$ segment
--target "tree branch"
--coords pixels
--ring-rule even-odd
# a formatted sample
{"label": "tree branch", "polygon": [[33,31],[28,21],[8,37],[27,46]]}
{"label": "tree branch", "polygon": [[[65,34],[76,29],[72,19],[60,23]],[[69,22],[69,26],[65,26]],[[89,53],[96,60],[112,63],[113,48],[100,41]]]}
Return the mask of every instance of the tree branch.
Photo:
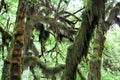
{"label": "tree branch", "polygon": [[25,56],[27,57],[23,57],[24,62],[23,60],[24,64],[31,64],[29,63],[33,62],[46,73],[51,75],[54,74],[58,73],[64,69],[65,65],[62,64],[55,67],[48,67],[48,65],[47,65],[43,62],[39,60],[40,59],[34,56]]}

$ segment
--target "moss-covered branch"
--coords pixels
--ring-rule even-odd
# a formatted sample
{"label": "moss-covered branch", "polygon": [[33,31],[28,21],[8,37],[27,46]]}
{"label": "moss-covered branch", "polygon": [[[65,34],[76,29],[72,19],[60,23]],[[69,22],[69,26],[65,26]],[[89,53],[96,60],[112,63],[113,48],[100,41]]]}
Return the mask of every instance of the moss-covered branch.
{"label": "moss-covered branch", "polygon": [[32,63],[30,62],[34,62],[36,66],[37,66],[41,69],[43,69],[41,70],[48,74],[52,74],[50,75],[58,73],[64,69],[65,65],[62,64],[55,67],[51,67],[45,64],[44,62],[40,61],[41,60],[37,57],[33,56],[27,56],[23,58],[24,60],[24,65],[28,65]]}

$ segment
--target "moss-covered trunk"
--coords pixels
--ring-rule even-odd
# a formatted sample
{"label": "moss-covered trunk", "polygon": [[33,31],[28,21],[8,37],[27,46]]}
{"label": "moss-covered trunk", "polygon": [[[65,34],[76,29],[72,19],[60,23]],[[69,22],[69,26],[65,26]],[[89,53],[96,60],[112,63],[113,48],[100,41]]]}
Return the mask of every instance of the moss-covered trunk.
{"label": "moss-covered trunk", "polygon": [[[4,62],[2,70],[2,75],[1,80],[10,80],[9,72],[10,68],[9,70],[10,66],[10,60],[9,62],[10,56],[9,57],[10,53],[10,49],[11,51],[13,44],[12,46],[13,41],[11,40],[8,41],[10,41],[9,44],[10,42],[10,47],[7,48],[9,48],[7,56],[8,57],[4,59]],[[11,37],[12,40],[12,38],[13,37],[9,34],[10,33],[1,28],[2,32],[6,34],[4,35]]]}
{"label": "moss-covered trunk", "polygon": [[[25,45],[24,52],[25,54],[29,51],[27,50],[33,50],[33,47],[35,47],[32,40],[33,33],[35,21],[35,16],[34,18],[35,14],[35,8],[34,4],[36,3],[27,3],[31,6],[28,6],[27,11],[27,16],[25,17],[27,17],[26,21],[25,34]],[[40,52],[36,52],[35,55],[36,56],[40,55],[38,53]]]}
{"label": "moss-covered trunk", "polygon": [[24,35],[25,21],[24,21],[26,17],[26,5],[24,0],[19,0],[19,3],[17,12],[16,16],[17,14],[15,26],[14,40],[12,52],[11,56],[10,65],[10,80],[21,80],[21,69],[22,57],[24,49]]}
{"label": "moss-covered trunk", "polygon": [[102,14],[100,13],[103,11],[103,7],[100,7],[103,5],[104,7],[104,0],[94,1],[96,0],[88,0],[88,4],[89,4],[85,11],[82,14],[82,21],[81,26],[77,35],[73,44],[74,45],[71,45],[68,49],[66,61],[66,65],[65,69],[63,73],[62,80],[76,80],[76,73],[77,67],[81,60],[84,55],[87,55],[89,44],[91,37],[95,27],[98,23],[99,19]]}
{"label": "moss-covered trunk", "polygon": [[90,67],[90,71],[88,75],[88,80],[101,80],[101,70],[100,72],[101,68],[101,64],[102,54],[104,47],[104,42],[105,40],[103,28],[104,26],[103,27],[102,25],[98,27],[95,34],[95,39],[93,40],[95,40],[94,44],[95,44],[92,57],[91,56]]}
{"label": "moss-covered trunk", "polygon": [[26,57],[27,56],[33,55],[33,52],[35,56],[39,56],[39,53],[36,48],[33,42],[33,39],[32,39],[34,27],[35,21],[34,22],[35,18],[34,17],[36,13],[35,11],[35,7],[37,6],[33,6],[36,4],[34,3],[27,3],[30,5],[27,10],[27,18],[25,30],[25,45],[24,52],[25,53],[24,56],[23,60],[24,58],[23,64],[24,66],[23,71],[26,67],[30,67],[29,68],[33,75],[34,79],[34,80],[38,80],[36,75],[35,74],[34,69],[36,65],[34,61],[32,64],[32,62],[28,64],[27,62],[27,64],[25,63]]}
{"label": "moss-covered trunk", "polygon": [[104,34],[109,30],[110,26],[113,22],[114,20],[116,24],[116,21],[115,20],[120,10],[120,6],[118,5],[116,5],[111,11],[109,16],[107,20],[106,21],[102,20],[100,25],[99,26],[96,30],[94,42],[96,42],[93,44],[95,44],[94,49],[93,53],[94,52],[91,58],[90,65],[90,70],[88,76],[88,80],[101,80],[101,63],[102,55],[104,48],[105,37]]}

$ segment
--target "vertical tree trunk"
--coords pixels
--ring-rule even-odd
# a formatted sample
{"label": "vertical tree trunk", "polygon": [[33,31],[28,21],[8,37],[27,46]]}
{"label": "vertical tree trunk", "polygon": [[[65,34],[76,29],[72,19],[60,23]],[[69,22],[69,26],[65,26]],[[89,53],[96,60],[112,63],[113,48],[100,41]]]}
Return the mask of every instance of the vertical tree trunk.
{"label": "vertical tree trunk", "polygon": [[97,29],[95,35],[95,42],[94,51],[92,52],[94,52],[91,58],[90,65],[90,70],[88,76],[88,80],[101,80],[101,64],[102,54],[104,47],[105,38],[104,34],[109,30],[110,26],[117,16],[119,12],[120,8],[117,7],[120,7],[120,6],[116,5],[111,11],[109,16],[106,22],[103,20]]}
{"label": "vertical tree trunk", "polygon": [[[26,45],[25,43],[24,53],[26,54],[30,48],[31,50],[34,44],[31,42],[34,42],[30,40],[33,40],[31,38],[33,34],[34,24],[35,24],[34,20],[36,19],[34,19],[35,13],[35,8],[34,4],[28,3],[28,4],[32,6],[28,6],[27,17],[26,21],[25,34],[25,41]],[[40,54],[35,54],[37,56]],[[38,51],[37,53],[39,53]]]}
{"label": "vertical tree trunk", "polygon": [[88,0],[88,4],[89,4],[86,10],[83,12],[82,17],[82,21],[81,26],[79,30],[78,34],[75,39],[75,41],[68,49],[66,61],[65,71],[64,69],[63,75],[61,80],[76,80],[76,71],[77,67],[81,60],[84,55],[87,55],[89,44],[91,37],[95,27],[98,23],[99,19],[102,14],[100,13],[103,11],[103,7],[102,6],[106,5],[104,4],[104,0],[98,0],[100,1],[96,0],[97,1],[93,0]]}
{"label": "vertical tree trunk", "polygon": [[93,54],[91,58],[90,65],[90,71],[88,75],[88,80],[101,80],[101,70],[100,72],[101,68],[101,64],[102,54],[104,47],[104,42],[105,40],[103,28],[105,26],[101,25],[97,28],[95,35],[95,39],[93,40],[95,40],[94,45],[95,43]]}
{"label": "vertical tree trunk", "polygon": [[10,80],[21,80],[21,69],[22,57],[24,49],[24,35],[25,21],[24,21],[26,17],[26,5],[28,5],[24,3],[27,3],[23,0],[19,0],[19,4],[18,7],[16,20],[15,27],[14,40],[12,52],[11,56],[10,67]]}
{"label": "vertical tree trunk", "polygon": [[[13,42],[14,41],[10,40],[11,41],[10,46],[8,52],[7,57],[4,61],[3,67],[2,70],[2,75],[1,80],[10,80],[10,75],[9,77],[10,73],[9,74],[10,66],[10,53],[13,46]],[[9,35],[8,31],[7,33],[6,31],[6,35]],[[11,34],[10,36],[12,37]],[[4,31],[4,30],[3,29],[3,31]]]}
{"label": "vertical tree trunk", "polygon": [[[35,16],[34,18],[36,11],[35,13],[35,8],[34,4],[36,3],[31,4],[33,3],[29,3],[30,7],[29,5],[27,13],[27,18],[25,30],[26,34],[25,32],[25,46],[24,51],[25,55],[24,53],[25,56],[32,55],[33,55],[34,52],[35,57],[36,56],[39,56],[39,53],[36,48],[34,44],[32,39],[31,38],[33,34],[33,32],[35,21],[34,22],[35,18],[34,20]],[[31,63],[29,66],[24,63],[23,64],[23,65],[29,67],[29,68],[33,75],[34,79],[34,80],[38,80],[37,76],[35,74],[34,69],[36,65],[35,63]],[[27,54],[29,53],[29,49],[30,50],[33,52],[32,54]],[[27,57],[24,57],[24,61],[25,59]]]}

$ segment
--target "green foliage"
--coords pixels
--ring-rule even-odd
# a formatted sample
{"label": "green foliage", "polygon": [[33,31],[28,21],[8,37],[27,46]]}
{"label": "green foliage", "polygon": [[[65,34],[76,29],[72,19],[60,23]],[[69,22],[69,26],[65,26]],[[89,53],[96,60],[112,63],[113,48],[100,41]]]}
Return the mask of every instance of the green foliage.
{"label": "green foliage", "polygon": [[82,1],[84,6],[87,6],[87,1],[90,1],[88,0],[84,0]]}
{"label": "green foliage", "polygon": [[[119,61],[120,55],[120,28],[118,27],[113,27],[117,25],[113,25],[112,27],[106,35],[105,34],[106,38],[105,47],[103,55],[103,64],[106,59],[109,61],[111,61],[111,63],[108,63],[111,65],[112,69],[112,71],[108,66],[106,71],[104,67],[103,66],[101,70],[102,74],[102,80],[119,80],[120,78],[120,70],[117,69],[120,69],[120,64],[119,66],[120,59]],[[41,60],[50,66],[55,66],[59,64],[64,64],[65,62],[66,55],[68,46],[71,44],[71,43],[64,39],[64,40],[60,42],[62,43],[58,43],[58,45],[56,49],[49,53],[44,53],[45,57],[46,58],[42,57],[39,59]],[[8,11],[8,13],[1,14],[4,10],[1,11],[0,16],[0,26],[1,26],[6,30],[11,33],[13,33],[14,26],[15,22],[17,8],[18,4],[18,0],[6,0],[9,6]],[[77,5],[71,4],[75,1],[73,0],[62,0],[61,6],[60,9],[66,10],[72,13],[79,9],[80,8],[84,6],[87,6],[87,1],[89,0],[82,0],[82,2],[81,6],[79,5]],[[94,45],[93,46],[91,42],[89,52],[90,53],[87,57],[87,59],[83,59],[83,60],[79,66],[78,68],[81,70],[83,75],[87,78],[87,76],[89,69],[89,62],[91,54],[93,50],[93,48],[92,48]],[[46,50],[48,51],[52,49],[55,45],[56,44],[56,40],[52,34],[50,34],[50,36],[48,40],[45,44],[46,46]],[[31,72],[28,69],[24,71],[22,77],[23,80],[33,80],[33,76]],[[36,30],[35,29],[33,33],[34,37],[34,41],[35,45],[36,46],[38,51],[40,52],[40,42],[38,42],[38,38],[39,32]],[[38,69],[36,66],[35,71],[36,74],[39,78],[44,76],[39,68]],[[59,0],[48,0],[56,7],[57,7],[59,3]],[[2,57],[0,54],[0,65],[3,65]],[[60,80],[61,76],[61,72],[60,74],[57,74],[57,80]],[[68,18],[70,21],[74,21],[75,19],[74,17],[70,17]],[[8,18],[10,18],[9,25],[10,25],[8,29],[7,26],[7,22]],[[77,13],[79,14],[75,14],[75,16],[81,17],[81,13]],[[80,27],[81,23],[77,23],[76,26],[78,28]],[[77,80],[80,80],[80,77],[77,73]],[[0,71],[2,72],[2,66],[0,66]],[[0,38],[0,44],[2,43],[1,39],[1,35]],[[6,51],[5,52],[5,56],[7,56],[7,51]],[[37,3],[40,3],[40,0],[37,0]],[[108,7],[109,5],[107,2],[106,6]],[[46,10],[47,10],[46,6],[45,8],[42,8]],[[53,19],[53,17],[55,15],[51,15]],[[46,80],[48,79],[44,78],[42,79]],[[49,18],[50,16],[48,15],[47,17]],[[0,78],[1,76],[1,74],[3,73],[0,73]],[[6,50],[6,47],[5,49]]]}
{"label": "green foliage", "polygon": [[120,32],[120,28],[115,24],[113,25],[112,26],[112,27],[108,32],[106,35],[106,39],[104,52],[103,57],[104,55],[103,60],[103,64],[104,62],[105,58],[106,59],[111,62],[109,63],[110,67],[107,67],[107,73],[104,69],[103,67],[102,72],[102,76],[103,80],[111,80],[109,79],[113,80],[111,79],[118,80],[120,79],[119,73],[120,74],[119,69],[120,67],[119,62],[120,60],[119,59],[120,53],[119,55],[120,51],[120,42],[119,44],[120,40],[120,34],[119,36]]}

